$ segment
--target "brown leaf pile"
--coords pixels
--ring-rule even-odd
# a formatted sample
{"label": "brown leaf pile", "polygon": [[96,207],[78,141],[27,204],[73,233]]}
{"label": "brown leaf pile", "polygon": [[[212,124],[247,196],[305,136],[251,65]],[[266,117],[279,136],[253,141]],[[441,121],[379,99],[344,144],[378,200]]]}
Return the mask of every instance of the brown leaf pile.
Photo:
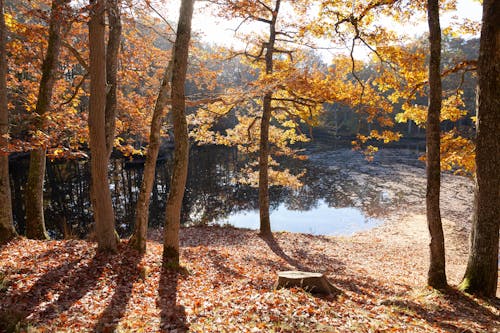
{"label": "brown leaf pile", "polygon": [[[261,239],[255,231],[216,227],[184,228],[181,233],[181,262],[185,270],[161,272],[161,244],[153,233],[146,255],[142,257],[122,244],[119,254],[111,255],[96,254],[96,245],[85,241],[51,241],[47,242],[19,239],[2,248],[0,254],[0,331],[63,332],[304,332],[500,332],[500,306],[497,300],[479,300],[452,290],[446,293],[440,293],[424,288],[427,265],[426,233],[421,233],[423,218],[412,218],[398,224],[390,223],[378,229],[348,238],[315,236],[289,233],[276,233],[274,239]],[[298,289],[274,289],[277,271],[291,269],[323,272],[343,292],[336,296],[319,297]],[[460,246],[450,244],[448,274],[452,283],[458,283],[466,260]]]}

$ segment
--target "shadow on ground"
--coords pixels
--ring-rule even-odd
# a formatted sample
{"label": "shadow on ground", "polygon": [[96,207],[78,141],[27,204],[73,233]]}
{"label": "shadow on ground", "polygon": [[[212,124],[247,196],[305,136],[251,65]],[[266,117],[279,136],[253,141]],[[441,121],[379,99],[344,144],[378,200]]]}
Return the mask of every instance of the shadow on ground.
{"label": "shadow on ground", "polygon": [[116,284],[115,291],[110,302],[102,313],[95,327],[95,332],[114,332],[116,329],[119,322],[124,315],[127,307],[128,302],[132,294],[133,284],[143,277],[140,275],[143,274],[138,266],[143,256],[136,251],[127,247],[125,247],[119,251],[119,264],[113,266],[114,271],[116,278]]}
{"label": "shadow on ground", "polygon": [[383,300],[380,304],[389,307],[403,315],[409,315],[424,320],[433,326],[438,327],[447,332],[471,332],[469,328],[460,326],[460,322],[465,322],[471,318],[478,324],[484,327],[500,327],[500,317],[487,307],[490,306],[500,310],[500,299],[483,300],[483,304],[477,301],[470,296],[451,288],[450,288],[442,293],[438,293],[433,297],[426,297],[422,301],[418,301],[403,297]]}
{"label": "shadow on ground", "polygon": [[160,310],[160,332],[170,332],[174,331],[178,333],[187,332],[189,328],[186,319],[186,314],[184,306],[177,304],[177,290],[178,282],[184,272],[180,269],[162,269],[159,284],[157,306]]}

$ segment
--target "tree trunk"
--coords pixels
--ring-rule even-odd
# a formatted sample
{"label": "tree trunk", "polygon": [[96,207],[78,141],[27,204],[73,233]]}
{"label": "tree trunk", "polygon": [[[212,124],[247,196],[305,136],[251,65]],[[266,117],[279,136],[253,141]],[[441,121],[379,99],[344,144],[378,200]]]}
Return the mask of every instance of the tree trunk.
{"label": "tree trunk", "polygon": [[260,129],[259,166],[259,201],[260,223],[260,234],[264,236],[271,235],[271,229],[269,207],[270,207],[269,198],[269,179],[268,175],[269,153],[269,130],[271,114],[271,105],[272,93],[268,93],[264,96],[263,103],[263,110]]}
{"label": "tree trunk", "polygon": [[90,60],[89,64],[90,78],[89,121],[89,143],[91,155],[91,202],[94,214],[95,228],[99,250],[116,252],[118,241],[114,226],[114,215],[108,178],[108,155],[106,146],[105,123],[106,85],[105,42],[105,21],[104,17],[105,7],[105,0],[90,0],[92,7],[90,12],[89,29],[89,40]]}
{"label": "tree trunk", "polygon": [[8,68],[7,63],[6,40],[7,31],[5,23],[4,8],[4,0],[0,0],[0,245],[4,244],[17,235],[13,223],[12,206],[10,185],[9,172],[8,147],[8,139],[3,135],[7,135],[9,131],[8,115],[9,113],[8,108],[7,87],[6,83]]}
{"label": "tree trunk", "polygon": [[[261,121],[260,134],[259,177],[259,200],[260,222],[260,231],[261,235],[266,236],[271,234],[271,229],[269,211],[269,179],[268,175],[269,161],[269,129],[272,110],[272,92],[268,92],[264,95],[263,102],[263,112]],[[274,46],[276,38],[276,23],[281,1],[277,0],[275,4],[275,8],[273,12],[272,18],[269,22],[270,31],[269,38],[266,48],[265,60],[266,74],[273,74],[273,62]]]}
{"label": "tree trunk", "polygon": [[44,218],[44,206],[43,189],[46,167],[46,152],[45,147],[41,148],[36,148],[30,152],[30,158],[28,178],[25,192],[26,222],[26,237],[33,239],[48,240],[50,238],[46,230]]}
{"label": "tree trunk", "polygon": [[191,33],[191,24],[194,0],[182,0],[173,57],[172,86],[171,90],[172,100],[172,114],[175,146],[174,149],[174,162],[170,186],[169,194],[166,205],[166,220],[164,234],[163,267],[179,266],[179,239],[180,219],[183,199],[187,177],[189,153],[188,129],[185,114],[185,84],[188,61],[189,44]]}
{"label": "tree trunk", "polygon": [[427,143],[427,190],[426,197],[427,219],[428,227],[431,239],[430,244],[430,264],[428,272],[428,285],[434,288],[441,289],[447,287],[447,282],[445,268],[445,245],[440,213],[440,177],[441,173],[440,166],[440,117],[442,93],[440,70],[441,42],[441,32],[439,18],[439,5],[438,0],[428,0],[427,8],[428,12],[429,35],[430,49],[429,78],[429,103],[427,117],[426,135]]}
{"label": "tree trunk", "polygon": [[[51,103],[53,90],[56,79],[56,74],[61,44],[61,30],[62,24],[65,20],[63,16],[63,10],[66,4],[70,0],[53,0],[49,25],[49,31],[47,52],[42,65],[42,76],[40,82],[36,108],[35,110],[37,118],[34,125],[38,130],[45,131],[44,121],[46,113],[50,112]],[[43,187],[45,175],[46,153],[46,147],[43,145],[32,150],[30,154],[30,160],[28,178],[25,194],[26,206],[26,237],[36,239],[49,239],[45,226],[43,200]]]}
{"label": "tree trunk", "polygon": [[119,4],[119,0],[107,0],[107,13],[109,25],[109,30],[106,57],[106,73],[107,87],[108,91],[106,96],[105,119],[106,148],[108,153],[108,159],[111,154],[114,144],[114,138],[116,123],[117,95],[117,83],[118,61],[121,33],[122,30]]}
{"label": "tree trunk", "polygon": [[479,88],[479,97],[477,111],[476,170],[475,204],[468,262],[465,274],[460,288],[467,292],[486,297],[495,297],[498,283],[499,229],[500,219],[500,176],[498,169],[500,162],[500,142],[499,138],[500,128],[500,6],[500,0],[484,0],[483,5],[483,13],[478,64]]}
{"label": "tree trunk", "polygon": [[164,110],[170,96],[170,83],[172,76],[172,69],[173,61],[170,60],[166,69],[157,98],[151,122],[149,142],[140,191],[136,206],[135,221],[134,232],[128,244],[135,248],[141,253],[146,253],[146,240],[148,223],[150,199],[155,178],[155,174],[157,158],[161,142],[160,132],[162,123],[164,116]]}

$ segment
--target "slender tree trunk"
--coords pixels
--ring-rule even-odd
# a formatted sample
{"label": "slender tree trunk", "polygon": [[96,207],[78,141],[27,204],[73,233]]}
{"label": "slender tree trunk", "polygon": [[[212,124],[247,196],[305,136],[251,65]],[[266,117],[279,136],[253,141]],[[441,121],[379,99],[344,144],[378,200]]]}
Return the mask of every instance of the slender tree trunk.
{"label": "slender tree trunk", "polygon": [[[263,102],[263,111],[260,129],[260,140],[259,171],[259,200],[260,222],[260,234],[266,236],[271,234],[271,228],[269,212],[269,169],[269,129],[272,110],[272,92],[269,92],[264,95]],[[273,61],[274,47],[276,36],[276,23],[281,1],[277,0],[275,4],[275,8],[273,12],[272,18],[269,22],[270,32],[265,57],[266,74],[273,74]]]}
{"label": "slender tree trunk", "polygon": [[477,111],[476,170],[476,181],[474,213],[468,262],[465,274],[460,288],[467,292],[486,297],[495,297],[498,283],[499,229],[500,219],[500,174],[498,169],[500,165],[500,55],[500,0],[484,0],[483,5],[483,13],[478,64],[479,84],[479,97]]}
{"label": "slender tree trunk", "polygon": [[271,105],[272,93],[268,93],[264,96],[263,103],[263,110],[260,129],[259,166],[259,202],[260,224],[260,234],[264,236],[272,235],[271,229],[269,207],[270,207],[269,192],[269,178],[268,174],[269,162],[269,130],[271,114]]}
{"label": "slender tree trunk", "polygon": [[166,205],[166,220],[164,234],[163,267],[179,266],[179,234],[182,204],[188,172],[189,147],[187,121],[185,115],[185,84],[188,61],[189,44],[191,33],[191,23],[193,11],[194,0],[182,0],[181,5],[173,56],[172,85],[171,91],[172,99],[172,114],[175,146],[174,149],[174,162],[170,186],[169,194]]}
{"label": "slender tree trunk", "polygon": [[50,238],[46,230],[44,218],[44,209],[43,186],[45,177],[46,165],[46,150],[44,146],[43,148],[36,148],[30,152],[30,158],[28,178],[25,192],[26,222],[26,237],[34,239],[48,240]]}
{"label": "slender tree trunk", "polygon": [[105,123],[106,85],[105,42],[105,21],[104,17],[105,7],[105,0],[90,0],[91,7],[89,24],[90,76],[89,121],[89,142],[91,154],[91,202],[93,209],[98,247],[99,251],[107,251],[116,252],[118,241],[114,226],[114,214],[109,186],[108,173],[108,155],[106,146]]}
{"label": "slender tree trunk", "polygon": [[121,33],[122,29],[119,2],[119,0],[107,0],[107,13],[109,25],[109,30],[106,57],[106,71],[107,87],[108,91],[106,96],[105,119],[105,124],[106,146],[109,158],[113,149],[114,143],[114,138],[116,123],[117,95],[117,83],[118,61]]}
{"label": "slender tree trunk", "polygon": [[146,253],[146,241],[149,213],[150,198],[155,178],[156,164],[161,142],[160,132],[162,123],[164,116],[164,110],[168,102],[170,95],[170,83],[172,75],[172,70],[173,60],[169,61],[164,75],[157,98],[151,122],[148,148],[140,191],[136,206],[134,233],[131,238],[129,244],[141,253]]}
{"label": "slender tree trunk", "polygon": [[[64,22],[63,11],[69,0],[53,0],[49,25],[49,31],[47,52],[42,65],[42,75],[39,88],[36,110],[37,118],[35,124],[37,129],[44,131],[44,120],[46,113],[50,112],[51,103],[53,90],[55,82],[62,37],[61,32],[62,22]],[[28,238],[41,239],[49,239],[45,226],[43,200],[43,187],[45,175],[46,153],[46,147],[44,145],[31,151],[28,178],[25,194],[26,204],[26,235]]]}
{"label": "slender tree trunk", "polygon": [[429,35],[430,49],[429,78],[429,104],[428,108],[426,132],[427,146],[427,191],[426,195],[427,221],[431,239],[430,244],[430,264],[428,274],[428,285],[435,288],[441,289],[447,287],[447,282],[445,268],[445,250],[444,237],[440,213],[440,178],[441,174],[440,165],[440,117],[442,94],[442,89],[440,71],[441,43],[441,32],[439,18],[439,4],[438,0],[428,0],[427,8],[428,12]]}
{"label": "slender tree trunk", "polygon": [[9,175],[8,144],[8,139],[3,135],[7,135],[9,131],[8,114],[7,84],[6,83],[8,68],[7,63],[6,40],[7,31],[4,17],[4,0],[0,0],[0,245],[4,244],[17,235],[13,223],[12,205]]}

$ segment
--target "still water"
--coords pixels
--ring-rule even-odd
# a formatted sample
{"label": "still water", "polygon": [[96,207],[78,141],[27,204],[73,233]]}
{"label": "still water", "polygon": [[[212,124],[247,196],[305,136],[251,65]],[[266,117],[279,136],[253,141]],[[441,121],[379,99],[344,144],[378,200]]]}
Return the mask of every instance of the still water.
{"label": "still water", "polygon": [[[272,231],[283,231],[305,233],[316,235],[349,235],[355,232],[372,228],[381,224],[382,220],[366,216],[361,209],[350,207],[339,208],[331,207],[321,198],[314,207],[304,211],[291,209],[282,203],[270,213],[271,225]],[[259,210],[253,210],[251,211],[242,211],[234,213],[225,218],[214,222],[216,224],[227,224],[239,228],[259,229]]]}
{"label": "still water", "polygon": [[[307,171],[302,180],[305,185],[297,191],[282,187],[272,187],[270,192],[272,229],[276,231],[287,231],[326,235],[349,235],[354,232],[371,228],[382,223],[382,217],[405,196],[387,192],[383,185],[384,180],[376,177],[381,168],[372,162],[370,172],[362,171],[367,163],[361,156],[355,155],[348,148],[327,154],[314,155],[307,161],[281,161],[282,166],[296,172]],[[257,189],[234,182],[246,160],[233,149],[214,147],[198,147],[191,150],[188,182],[183,204],[182,219],[187,225],[204,224],[230,224],[237,227],[258,229],[258,194]],[[90,176],[88,161],[48,162],[44,191],[45,216],[48,231],[53,238],[74,237],[85,237],[93,224],[89,198]],[[121,158],[113,158],[109,173],[118,233],[123,237],[129,236],[133,228],[134,210],[142,178],[143,162]],[[157,166],[156,179],[151,198],[150,215],[150,228],[163,226],[165,205],[168,190],[172,156],[170,151],[161,156]],[[20,233],[24,232],[24,219],[25,213],[23,192],[27,177],[28,161],[25,157],[10,160],[14,216],[17,229]],[[417,155],[412,154],[410,158],[415,161]]]}

